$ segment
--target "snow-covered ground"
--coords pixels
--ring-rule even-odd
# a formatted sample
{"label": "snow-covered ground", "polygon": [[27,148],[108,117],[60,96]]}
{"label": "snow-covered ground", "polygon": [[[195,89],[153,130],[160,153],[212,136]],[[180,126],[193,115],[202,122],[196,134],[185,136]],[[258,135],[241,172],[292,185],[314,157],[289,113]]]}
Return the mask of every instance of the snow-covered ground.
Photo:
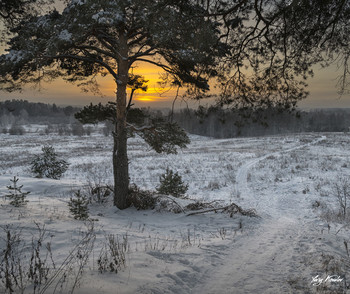
{"label": "snow-covered ground", "polygon": [[[47,257],[48,279],[37,293],[59,293],[70,293],[80,269],[84,272],[74,288],[74,293],[346,293],[349,276],[350,261],[346,246],[350,240],[347,225],[330,220],[338,211],[339,205],[333,191],[334,185],[350,175],[350,134],[304,134],[281,136],[217,140],[205,137],[191,136],[192,143],[176,155],[155,154],[138,138],[129,139],[130,178],[140,188],[154,190],[159,183],[159,177],[168,167],[178,172],[189,186],[188,197],[205,202],[221,201],[223,205],[234,202],[245,209],[254,208],[260,217],[235,216],[214,212],[189,216],[184,213],[175,214],[161,210],[138,211],[133,208],[121,211],[111,205],[111,201],[90,204],[90,222],[75,220],[69,211],[67,204],[74,191],[96,185],[112,185],[111,153],[112,147],[111,137],[95,134],[83,137],[48,135],[38,135],[39,126],[27,126],[28,133],[21,136],[0,135],[0,196],[4,196],[13,176],[17,176],[23,191],[30,191],[27,207],[16,208],[9,205],[8,200],[0,199],[0,248],[6,248],[7,232],[18,235],[22,242],[20,247],[22,261],[30,259],[31,243],[38,238],[40,231],[47,233],[43,244],[51,243],[49,252],[43,245],[42,253],[52,252],[53,264]],[[37,179],[30,172],[30,162],[46,143],[52,145],[60,156],[71,164],[61,180]],[[116,272],[99,272],[98,262],[110,236],[114,236],[120,246],[125,245],[125,266]],[[84,256],[93,240],[94,244],[86,264],[82,267]],[[24,281],[25,293],[33,293],[33,286]],[[0,294],[5,291],[4,277],[0,277]],[[5,257],[5,250],[1,249],[0,261]],[[23,270],[30,266],[24,261]]]}

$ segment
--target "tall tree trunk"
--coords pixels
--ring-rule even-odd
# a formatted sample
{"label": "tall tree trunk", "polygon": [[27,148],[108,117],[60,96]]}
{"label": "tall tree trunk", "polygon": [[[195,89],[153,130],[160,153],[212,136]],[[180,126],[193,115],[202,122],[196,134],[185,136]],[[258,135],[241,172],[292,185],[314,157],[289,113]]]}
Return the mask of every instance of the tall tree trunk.
{"label": "tall tree trunk", "polygon": [[127,58],[128,54],[127,43],[121,37],[120,42],[121,46],[120,53],[121,57],[118,62],[118,69],[117,90],[116,96],[117,120],[116,132],[114,142],[113,166],[114,172],[114,205],[121,209],[127,208],[127,199],[129,184],[128,157],[127,156],[127,135],[126,112],[126,90],[128,79],[129,64]]}

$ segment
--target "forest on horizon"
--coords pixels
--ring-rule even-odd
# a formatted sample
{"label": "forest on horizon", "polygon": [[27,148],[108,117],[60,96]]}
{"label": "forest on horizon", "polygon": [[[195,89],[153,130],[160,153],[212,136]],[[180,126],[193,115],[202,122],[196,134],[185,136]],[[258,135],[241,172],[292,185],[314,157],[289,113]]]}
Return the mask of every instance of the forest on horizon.
{"label": "forest on horizon", "polygon": [[[350,127],[350,109],[345,108],[302,110],[295,112],[281,111],[280,109],[272,108],[243,112],[232,109],[228,110],[219,109],[212,107],[206,108],[201,106],[197,109],[186,108],[177,110],[172,113],[170,109],[146,109],[149,114],[160,116],[167,116],[175,121],[189,133],[217,138],[225,138],[251,136],[262,136],[284,134],[307,132],[348,132]],[[4,130],[13,125],[38,124],[58,125],[71,124],[76,125],[81,124],[74,118],[74,114],[80,110],[80,107],[66,106],[60,106],[38,102],[30,102],[26,100],[18,99],[11,99],[13,100],[0,101],[0,127]],[[109,129],[108,133],[111,133],[113,128],[107,121],[105,126]]]}

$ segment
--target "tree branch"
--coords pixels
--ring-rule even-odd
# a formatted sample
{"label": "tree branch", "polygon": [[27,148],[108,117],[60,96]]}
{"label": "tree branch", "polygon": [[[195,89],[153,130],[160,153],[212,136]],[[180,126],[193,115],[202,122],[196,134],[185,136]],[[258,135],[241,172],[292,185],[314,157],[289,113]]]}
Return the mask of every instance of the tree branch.
{"label": "tree branch", "polygon": [[157,66],[161,68],[167,72],[174,74],[172,73],[174,73],[170,67],[164,64],[156,62],[157,61],[154,61],[142,58],[137,58],[133,61],[140,61],[152,64]]}
{"label": "tree branch", "polygon": [[145,46],[147,45],[142,45],[134,55],[129,56],[129,59],[131,64],[136,61],[139,57],[154,56],[158,53],[156,52],[151,52],[156,49],[154,48],[150,48],[142,52],[141,49]]}
{"label": "tree branch", "polygon": [[111,53],[107,51],[102,49],[95,46],[92,46],[84,45],[82,46],[75,46],[76,49],[87,50],[91,50],[95,51],[100,54],[102,54],[115,59],[117,57]]}
{"label": "tree branch", "polygon": [[46,56],[46,58],[51,59],[72,59],[84,61],[88,61],[88,62],[100,64],[102,66],[107,69],[107,70],[114,78],[116,81],[118,78],[118,76],[112,68],[106,63],[101,60],[95,59],[94,59],[87,57],[80,56],[68,54],[59,54],[61,55],[51,56]]}

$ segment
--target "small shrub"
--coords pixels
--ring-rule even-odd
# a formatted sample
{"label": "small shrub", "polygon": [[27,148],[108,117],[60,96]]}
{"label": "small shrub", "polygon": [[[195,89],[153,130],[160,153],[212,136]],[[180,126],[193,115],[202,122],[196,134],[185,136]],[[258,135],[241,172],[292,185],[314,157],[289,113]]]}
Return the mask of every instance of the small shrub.
{"label": "small shrub", "polygon": [[89,196],[90,202],[96,202],[101,204],[107,202],[108,198],[111,194],[111,188],[110,188],[107,186],[102,186],[98,184],[92,185],[94,184],[90,183],[89,184],[87,188],[87,192]]}
{"label": "small shrub", "polygon": [[13,124],[9,130],[9,134],[12,135],[23,135],[25,132],[24,128],[23,127],[23,126],[15,124]]}
{"label": "small shrub", "polygon": [[50,124],[48,124],[44,131],[45,134],[48,135],[52,133],[53,133],[54,129],[54,127]]}
{"label": "small shrub", "polygon": [[0,256],[0,289],[4,289],[6,291],[0,293],[44,293],[43,289],[49,277],[50,272],[54,267],[54,263],[52,259],[51,245],[51,241],[45,242],[48,236],[44,226],[42,228],[37,224],[38,235],[37,237],[33,235],[30,246],[23,238],[22,232],[9,226],[1,227],[4,231],[2,239],[5,243]]}
{"label": "small shrub", "polygon": [[3,289],[5,289],[4,293],[14,293],[16,290],[24,288],[23,281],[18,277],[24,275],[21,269],[21,256],[23,251],[22,246],[22,241],[18,232],[13,233],[7,225],[4,229],[3,227],[4,233],[2,238],[5,243],[1,252],[0,259],[0,281],[2,285]]}
{"label": "small shrub", "polygon": [[65,135],[71,135],[71,130],[67,125],[63,124],[61,124],[60,126],[59,124],[57,131],[58,131],[58,135],[62,136]]}
{"label": "small shrub", "polygon": [[350,182],[348,178],[346,177],[339,177],[336,182],[333,186],[333,193],[334,195],[337,199],[339,206],[339,214],[345,219],[347,216],[350,200]]}
{"label": "small shrub", "polygon": [[100,273],[111,272],[118,273],[119,270],[125,267],[126,259],[125,254],[128,248],[128,240],[127,235],[123,236],[123,240],[119,241],[118,237],[112,234],[106,236],[106,242],[101,250],[100,255],[97,261]]}
{"label": "small shrub", "polygon": [[86,133],[85,132],[83,125],[79,122],[75,122],[71,124],[71,129],[73,137],[74,136],[82,136]]}
{"label": "small shrub", "polygon": [[38,155],[32,160],[31,165],[31,171],[39,178],[45,177],[55,179],[59,179],[68,168],[69,164],[64,160],[58,160],[54,148],[51,146],[44,146],[42,149],[43,155]]}
{"label": "small shrub", "polygon": [[74,191],[75,197],[71,197],[69,202],[68,203],[69,209],[72,214],[74,217],[74,219],[81,220],[85,220],[89,218],[89,213],[88,204],[89,202],[86,196],[81,194],[80,190],[79,190],[75,192]]}
{"label": "small shrub", "polygon": [[187,191],[188,189],[188,185],[183,182],[181,177],[177,172],[173,172],[171,169],[167,168],[165,173],[160,176],[160,186],[156,188],[157,192],[161,194],[170,195],[174,196],[175,197],[180,197],[184,195]]}
{"label": "small shrub", "polygon": [[87,231],[83,231],[81,237],[76,245],[68,254],[62,263],[58,266],[56,266],[52,252],[52,240],[47,238],[53,237],[52,233],[46,231],[45,227],[35,223],[37,228],[38,234],[33,234],[31,244],[25,241],[22,231],[8,225],[4,227],[0,226],[3,231],[0,235],[2,246],[0,253],[0,293],[69,293],[75,293],[74,290],[80,285],[84,270],[94,247],[96,236],[92,222],[86,224],[87,226]]}
{"label": "small shrub", "polygon": [[16,207],[20,207],[25,205],[28,201],[27,199],[26,201],[26,195],[27,195],[31,192],[22,192],[21,190],[23,186],[24,185],[18,186],[17,183],[19,179],[15,175],[14,178],[10,180],[12,183],[12,187],[11,185],[7,186],[8,191],[9,189],[9,194],[5,195],[5,198],[9,198],[11,199],[10,204]]}
{"label": "small shrub", "polygon": [[128,200],[128,206],[134,206],[137,210],[141,210],[154,209],[156,204],[156,199],[153,192],[139,189],[136,185],[131,185],[129,188],[127,202]]}
{"label": "small shrub", "polygon": [[106,121],[105,124],[104,129],[103,127],[102,131],[104,135],[104,136],[108,136],[112,134],[115,128],[115,127],[114,123],[110,122],[111,121]]}
{"label": "small shrub", "polygon": [[93,129],[91,126],[89,126],[85,128],[85,133],[87,136],[91,136]]}
{"label": "small shrub", "polygon": [[220,188],[220,184],[219,183],[214,181],[210,181],[208,184],[207,188],[212,191],[217,190],[221,189]]}

